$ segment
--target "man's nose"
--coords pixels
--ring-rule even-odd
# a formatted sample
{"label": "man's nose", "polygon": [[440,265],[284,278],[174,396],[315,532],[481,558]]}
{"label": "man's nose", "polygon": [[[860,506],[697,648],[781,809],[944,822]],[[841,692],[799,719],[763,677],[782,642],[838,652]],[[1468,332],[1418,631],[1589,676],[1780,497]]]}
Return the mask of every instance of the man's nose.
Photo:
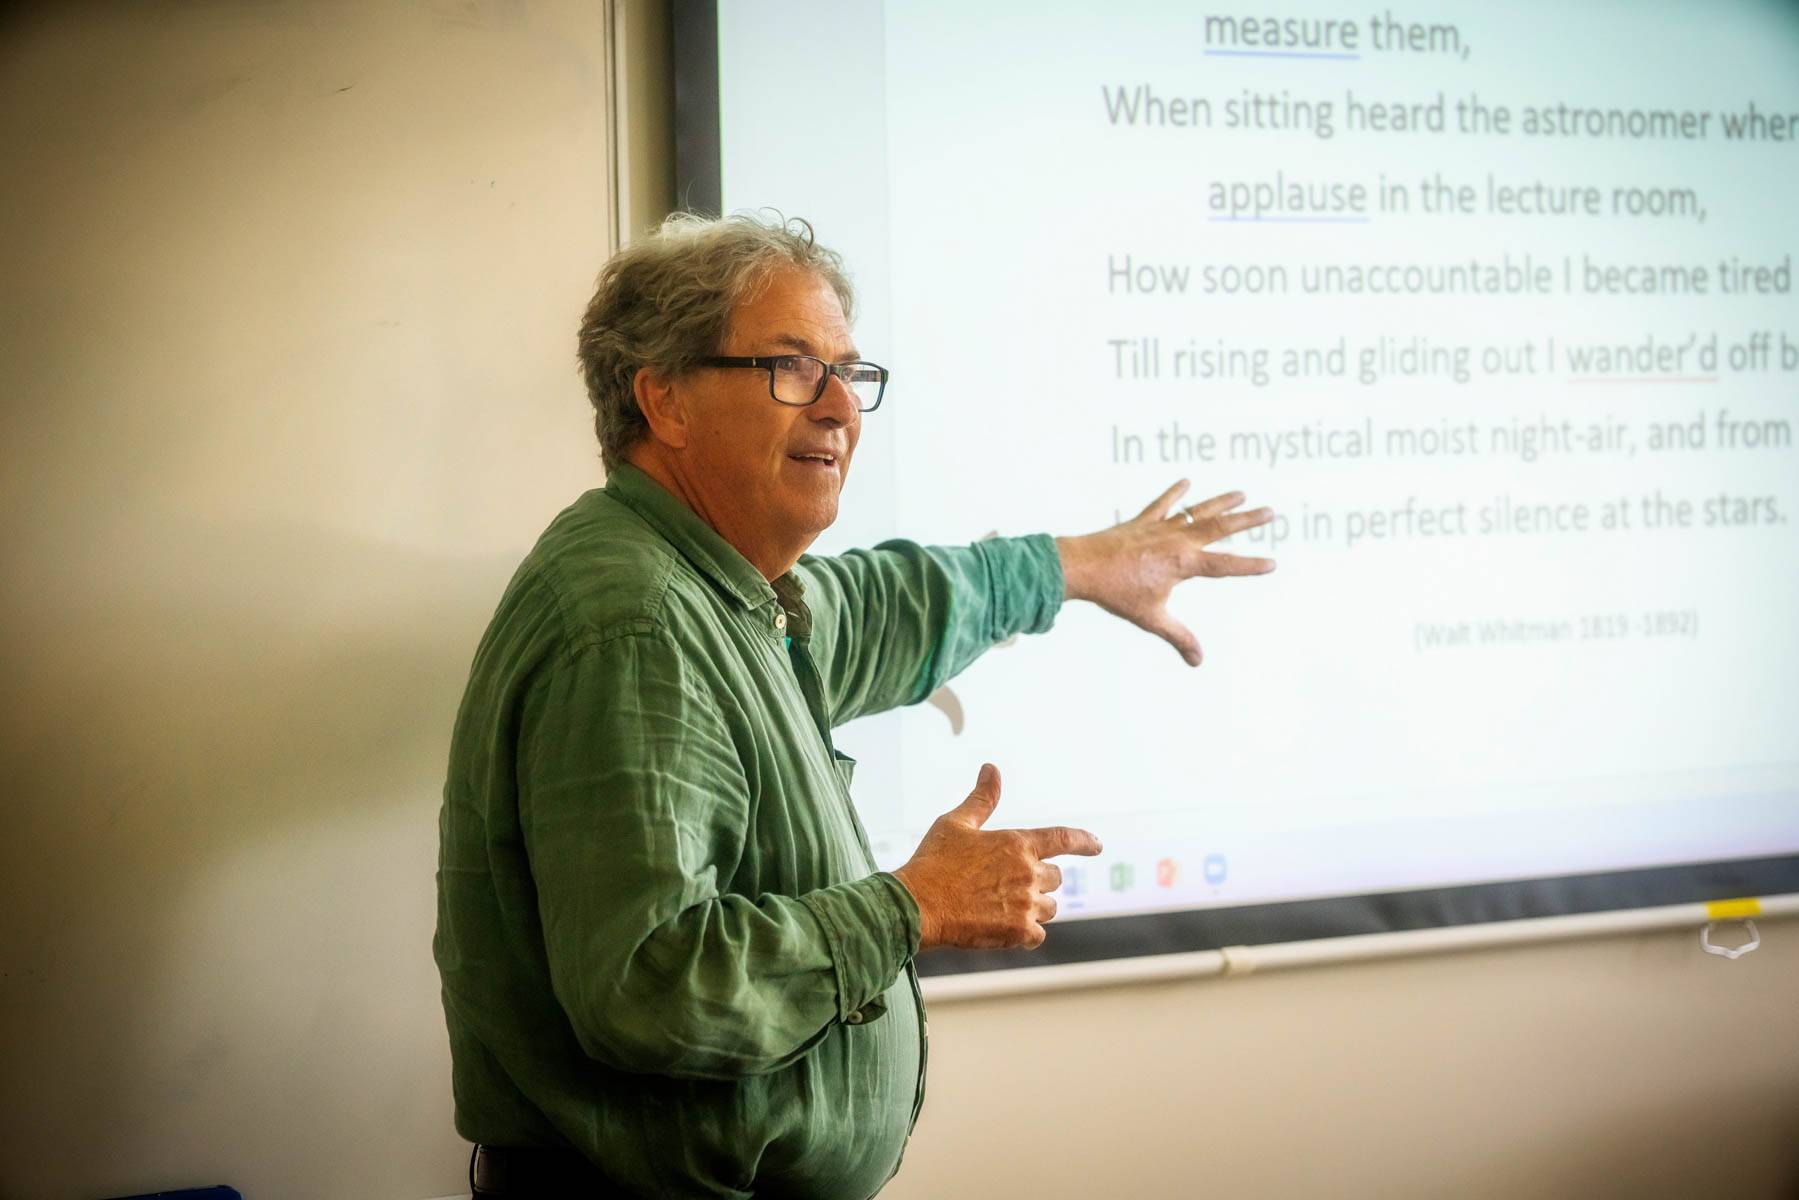
{"label": "man's nose", "polygon": [[834,374],[828,374],[824,391],[810,409],[810,414],[814,420],[830,422],[837,425],[851,424],[860,419],[860,409],[855,394],[846,381]]}

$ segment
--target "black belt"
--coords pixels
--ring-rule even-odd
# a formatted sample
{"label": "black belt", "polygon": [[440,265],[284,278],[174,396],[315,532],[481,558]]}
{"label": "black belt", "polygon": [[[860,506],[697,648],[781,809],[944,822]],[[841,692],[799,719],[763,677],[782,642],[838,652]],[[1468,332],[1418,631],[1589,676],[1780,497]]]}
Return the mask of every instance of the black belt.
{"label": "black belt", "polygon": [[543,1147],[495,1147],[476,1145],[470,1163],[470,1188],[475,1200],[504,1197],[508,1200],[536,1200],[541,1197],[559,1200],[631,1200],[630,1195],[611,1182],[583,1156],[571,1150]]}

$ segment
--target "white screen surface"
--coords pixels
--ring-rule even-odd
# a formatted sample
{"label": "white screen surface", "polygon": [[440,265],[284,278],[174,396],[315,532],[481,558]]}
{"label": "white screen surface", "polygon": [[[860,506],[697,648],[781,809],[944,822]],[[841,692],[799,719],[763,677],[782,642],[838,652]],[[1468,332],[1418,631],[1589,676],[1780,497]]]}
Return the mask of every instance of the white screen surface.
{"label": "white screen surface", "polygon": [[860,291],[859,348],[895,371],[885,405],[868,419],[840,521],[818,553],[895,537],[963,543],[992,533],[1085,532],[1135,512],[1178,477],[1195,481],[1189,500],[1235,489],[1281,513],[1276,526],[1225,548],[1279,559],[1273,576],[1184,584],[1171,606],[1206,648],[1206,665],[1189,671],[1169,647],[1084,604],[1065,608],[1055,632],[994,651],[951,684],[964,726],[929,705],[845,727],[838,745],[860,759],[856,797],[883,865],[896,865],[992,760],[1006,781],[995,825],[1080,824],[1103,838],[1105,858],[1065,864],[1062,912],[1070,919],[1561,875],[1799,852],[1799,450],[1799,309],[1794,308],[1792,188],[1799,151],[1799,16],[1787,5],[1445,5],[1357,13],[1300,3],[1249,16],[1169,5],[719,5],[720,152],[724,206],[804,215],[848,261]]}

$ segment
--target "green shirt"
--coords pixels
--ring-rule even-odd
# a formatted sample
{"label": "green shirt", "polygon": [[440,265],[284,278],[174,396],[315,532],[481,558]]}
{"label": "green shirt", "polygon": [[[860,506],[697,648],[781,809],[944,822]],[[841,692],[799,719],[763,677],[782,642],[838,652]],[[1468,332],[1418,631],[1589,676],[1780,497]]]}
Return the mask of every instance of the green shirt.
{"label": "green shirt", "polygon": [[436,952],[452,1052],[457,1131],[491,1146],[573,1146],[631,1191],[647,1196],[871,1196],[894,1173],[923,1096],[924,1021],[911,959],[919,943],[918,909],[903,884],[876,869],[849,794],[853,762],[832,747],[831,729],[859,716],[922,700],[998,640],[1048,629],[1064,598],[1054,541],[1043,535],[941,550],[898,541],[835,558],[806,558],[773,585],[699,518],[639,470],[625,466],[554,519],[512,580],[477,651],[454,733],[441,817]]}

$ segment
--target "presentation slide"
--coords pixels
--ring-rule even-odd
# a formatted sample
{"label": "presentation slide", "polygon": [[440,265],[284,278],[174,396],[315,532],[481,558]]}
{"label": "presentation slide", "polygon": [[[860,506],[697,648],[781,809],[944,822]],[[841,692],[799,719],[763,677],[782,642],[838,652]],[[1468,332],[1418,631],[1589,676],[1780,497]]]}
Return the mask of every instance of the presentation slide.
{"label": "presentation slide", "polygon": [[718,11],[722,204],[805,217],[846,259],[860,291],[859,350],[894,372],[885,404],[867,419],[839,524],[814,549],[825,554],[894,537],[946,544],[1035,532],[1086,533],[1135,514],[1175,480],[1191,479],[1190,501],[1237,489],[1279,517],[1222,548],[1278,560],[1271,576],[1187,582],[1170,607],[1201,641],[1203,666],[1087,604],[1065,608],[1053,633],[998,647],[927,704],[845,727],[839,747],[860,759],[855,795],[883,866],[897,865],[992,760],[1005,780],[994,825],[1078,824],[1104,840],[1104,858],[1064,861],[1064,920],[1568,875],[1799,853],[1799,313],[1793,292],[1799,162],[1799,7],[1786,3],[1285,5],[1221,10],[1172,3],[721,3]]}

